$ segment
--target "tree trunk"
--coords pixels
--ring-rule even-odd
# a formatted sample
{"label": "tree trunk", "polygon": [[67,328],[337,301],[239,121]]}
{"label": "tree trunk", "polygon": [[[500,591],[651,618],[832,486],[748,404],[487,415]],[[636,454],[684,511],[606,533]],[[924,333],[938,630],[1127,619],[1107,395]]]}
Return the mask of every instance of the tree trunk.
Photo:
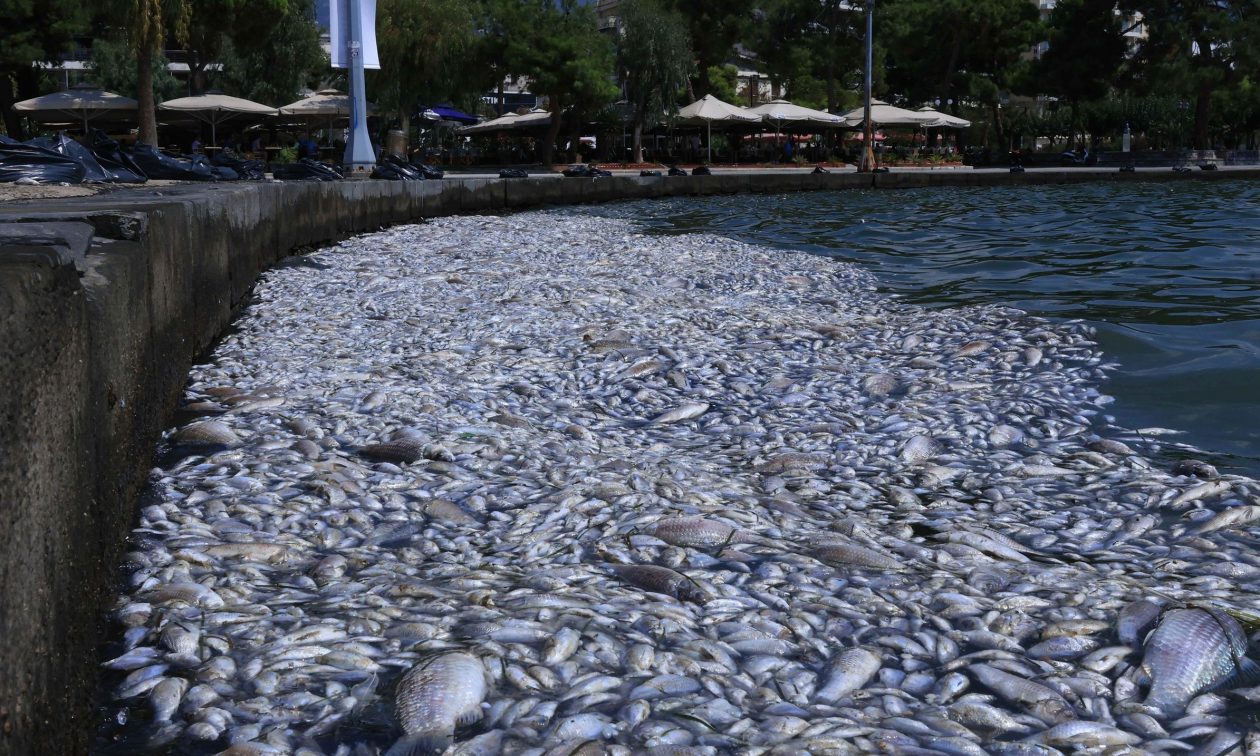
{"label": "tree trunk", "polygon": [[633,124],[633,144],[632,163],[643,163],[642,134],[645,117],[642,111],[636,108]]}
{"label": "tree trunk", "polygon": [[570,126],[569,157],[570,162],[575,163],[581,162],[580,145],[580,140],[582,133],[582,126],[583,120],[575,111],[572,115]]}
{"label": "tree trunk", "polygon": [[8,135],[13,138],[22,141],[26,139],[21,116],[18,112],[13,110],[12,106],[17,101],[14,95],[13,81],[8,71],[0,72],[0,109],[3,113],[5,128]]}
{"label": "tree trunk", "polygon": [[1209,128],[1209,122],[1211,111],[1212,88],[1204,84],[1199,90],[1196,97],[1193,133],[1193,149],[1203,150],[1210,149]]}
{"label": "tree trunk", "polygon": [[137,74],[137,93],[139,126],[138,141],[157,147],[158,143],[155,111],[152,70],[153,50],[147,45],[142,45],[136,54]]}
{"label": "tree trunk", "polygon": [[551,166],[555,147],[562,123],[562,106],[556,97],[550,97],[549,104],[551,111],[551,121],[539,146],[539,162],[546,168]]}

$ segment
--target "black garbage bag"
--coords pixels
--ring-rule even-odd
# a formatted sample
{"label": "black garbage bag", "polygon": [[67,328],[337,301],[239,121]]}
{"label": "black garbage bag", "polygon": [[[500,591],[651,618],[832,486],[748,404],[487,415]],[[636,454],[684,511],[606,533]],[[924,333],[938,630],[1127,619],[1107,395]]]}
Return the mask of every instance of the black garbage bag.
{"label": "black garbage bag", "polygon": [[212,165],[211,170],[216,180],[225,181],[233,181],[241,179],[239,173],[232,168],[225,166],[218,166]]}
{"label": "black garbage bag", "polygon": [[687,176],[688,172],[684,169],[674,166],[669,168],[668,176]]}
{"label": "black garbage bag", "polygon": [[111,139],[103,132],[99,130],[93,130],[93,138],[92,151],[101,167],[112,176],[112,181],[118,183],[143,183],[147,181],[147,177],[144,173],[128,154],[122,151],[117,141]]}
{"label": "black garbage bag", "polygon": [[151,179],[197,181],[214,181],[215,177],[208,162],[203,157],[199,160],[189,160],[172,157],[161,152],[148,144],[137,142],[132,149],[131,155],[134,162],[147,177]]}
{"label": "black garbage bag", "polygon": [[588,165],[577,165],[563,171],[562,174],[567,177],[577,177],[590,178],[607,177],[612,176],[611,172]]}
{"label": "black garbage bag", "polygon": [[336,169],[308,158],[302,158],[294,163],[276,166],[272,172],[275,179],[283,180],[332,181],[344,178]]}
{"label": "black garbage bag", "polygon": [[825,174],[830,172],[821,166],[815,166],[814,171],[813,169],[812,174]]}
{"label": "black garbage bag", "polygon": [[424,179],[420,173],[406,164],[387,159],[386,162],[377,165],[373,170],[370,177],[374,179],[405,181],[420,181]]}
{"label": "black garbage bag", "polygon": [[384,157],[383,162],[373,170],[372,177],[389,180],[419,181],[425,178],[422,172],[402,157],[390,154]]}
{"label": "black garbage bag", "polygon": [[16,181],[20,179],[29,179],[38,183],[83,183],[87,171],[80,161],[45,148],[29,144],[7,143],[0,145],[0,183]]}
{"label": "black garbage bag", "polygon": [[640,175],[642,177],[662,177],[662,172],[658,170],[641,170]]}
{"label": "black garbage bag", "polygon": [[92,152],[77,141],[68,137],[62,132],[53,137],[37,137],[26,142],[27,144],[39,147],[73,159],[83,165],[85,173],[83,183],[112,183],[112,177],[99,163]]}
{"label": "black garbage bag", "polygon": [[709,167],[701,165],[692,170],[692,176],[711,175],[713,174]]}
{"label": "black garbage bag", "polygon": [[499,177],[504,179],[513,178],[527,178],[529,174],[524,169],[514,168],[507,168],[499,170]]}
{"label": "black garbage bag", "polygon": [[263,162],[259,160],[246,159],[234,152],[224,150],[213,156],[210,160],[212,167],[218,171],[229,169],[235,174],[235,178],[242,180],[249,180],[256,181],[265,180],[265,168]]}
{"label": "black garbage bag", "polygon": [[442,179],[444,176],[444,171],[424,162],[417,162],[413,161],[409,163],[411,168],[419,172],[424,179]]}

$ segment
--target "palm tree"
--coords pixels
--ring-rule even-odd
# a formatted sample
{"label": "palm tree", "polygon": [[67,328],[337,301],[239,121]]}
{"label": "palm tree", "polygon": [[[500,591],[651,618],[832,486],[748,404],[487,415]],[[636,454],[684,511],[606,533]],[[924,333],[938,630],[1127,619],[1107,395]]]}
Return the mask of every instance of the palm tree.
{"label": "palm tree", "polygon": [[129,42],[135,55],[137,67],[137,92],[139,127],[138,141],[157,146],[157,135],[152,68],[154,52],[163,49],[168,31],[173,31],[176,38],[184,41],[187,37],[190,8],[186,0],[128,0],[131,22],[127,29]]}

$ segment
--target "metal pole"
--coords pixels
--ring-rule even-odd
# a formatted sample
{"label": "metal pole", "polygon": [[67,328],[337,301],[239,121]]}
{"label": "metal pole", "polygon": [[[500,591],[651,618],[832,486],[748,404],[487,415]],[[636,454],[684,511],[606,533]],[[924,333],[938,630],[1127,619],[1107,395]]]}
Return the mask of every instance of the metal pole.
{"label": "metal pole", "polygon": [[343,159],[349,177],[364,177],[371,172],[376,163],[366,123],[366,107],[364,65],[362,54],[362,42],[363,36],[360,0],[348,0],[348,26],[347,55],[349,66],[350,133]]}
{"label": "metal pole", "polygon": [[874,131],[871,119],[872,113],[873,35],[873,16],[875,0],[866,0],[866,31],[865,35],[866,51],[866,60],[864,80],[864,136],[863,153],[858,172],[869,172],[874,169],[875,161],[873,149]]}

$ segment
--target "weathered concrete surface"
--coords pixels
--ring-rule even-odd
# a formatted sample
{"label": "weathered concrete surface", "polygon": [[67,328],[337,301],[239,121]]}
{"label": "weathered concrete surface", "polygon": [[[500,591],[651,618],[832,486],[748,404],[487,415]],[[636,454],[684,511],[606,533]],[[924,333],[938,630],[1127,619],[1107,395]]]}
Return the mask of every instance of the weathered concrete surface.
{"label": "weathered concrete surface", "polygon": [[[212,343],[248,293],[257,275],[292,249],[419,218],[463,212],[494,212],[538,205],[689,195],[954,185],[1015,185],[1100,180],[1146,180],[1180,175],[1071,170],[1018,173],[966,171],[879,174],[737,173],[684,177],[617,176],[599,179],[474,179],[411,183],[373,182],[202,185],[128,190],[52,202],[11,203],[0,208],[0,403],[0,693],[0,753],[83,753],[95,729],[93,701],[106,601],[155,444],[178,399],[192,360]],[[1260,171],[1195,172],[1186,178],[1260,178]]]}

